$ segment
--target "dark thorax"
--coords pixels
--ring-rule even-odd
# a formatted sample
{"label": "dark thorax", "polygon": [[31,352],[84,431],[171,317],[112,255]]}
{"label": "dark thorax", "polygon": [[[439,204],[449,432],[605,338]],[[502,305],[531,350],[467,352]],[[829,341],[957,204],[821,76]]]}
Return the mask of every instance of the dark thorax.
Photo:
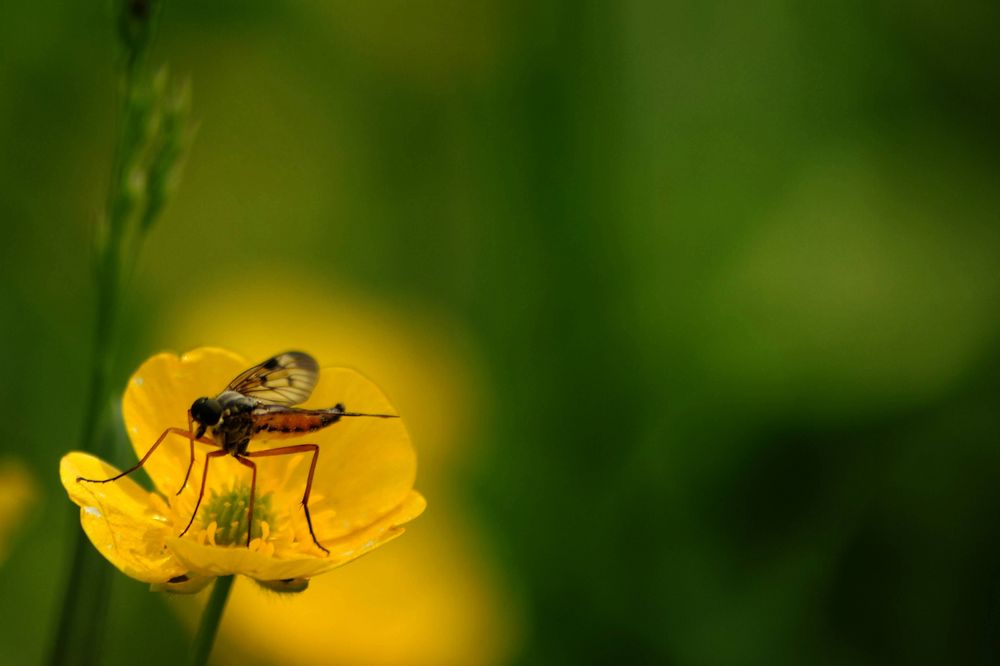
{"label": "dark thorax", "polygon": [[225,391],[216,398],[222,408],[221,420],[211,429],[215,440],[226,451],[234,455],[241,455],[245,453],[251,438],[254,432],[253,411],[257,404],[257,400],[233,391]]}

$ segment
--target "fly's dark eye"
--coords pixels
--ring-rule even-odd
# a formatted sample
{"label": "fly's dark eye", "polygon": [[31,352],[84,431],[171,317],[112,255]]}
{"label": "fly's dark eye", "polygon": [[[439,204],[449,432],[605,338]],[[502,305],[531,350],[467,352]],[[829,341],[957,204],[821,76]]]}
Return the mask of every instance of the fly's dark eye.
{"label": "fly's dark eye", "polygon": [[199,423],[210,426],[217,424],[221,417],[222,410],[221,406],[217,400],[203,397],[196,400],[191,407],[191,415]]}

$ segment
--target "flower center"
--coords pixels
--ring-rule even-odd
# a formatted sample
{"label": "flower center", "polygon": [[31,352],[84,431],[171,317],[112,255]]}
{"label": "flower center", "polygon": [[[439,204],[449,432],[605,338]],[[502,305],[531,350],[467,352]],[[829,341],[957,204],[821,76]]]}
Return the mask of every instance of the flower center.
{"label": "flower center", "polygon": [[[247,514],[249,502],[249,487],[246,483],[234,484],[217,492],[213,489],[200,512],[201,522],[206,529],[210,529],[211,524],[215,523],[214,542],[219,545],[228,545],[247,542]],[[262,537],[262,522],[274,523],[271,508],[272,493],[256,496],[254,507],[252,538]]]}

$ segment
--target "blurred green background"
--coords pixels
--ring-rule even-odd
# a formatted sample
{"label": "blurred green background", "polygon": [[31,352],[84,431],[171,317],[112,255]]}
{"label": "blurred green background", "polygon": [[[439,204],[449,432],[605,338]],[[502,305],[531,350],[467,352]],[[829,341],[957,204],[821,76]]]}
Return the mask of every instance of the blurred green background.
{"label": "blurred green background", "polygon": [[[211,2],[176,0],[165,6],[153,60],[192,80],[197,134],[178,193],[146,244],[131,294],[117,372],[120,382],[149,354],[190,344],[178,320],[190,309],[243,302],[265,327],[271,310],[240,286],[283,283],[287,273],[319,293],[344,289],[413,327],[462,348],[453,362],[470,369],[476,412],[463,400],[454,419],[471,421],[454,447],[462,452],[428,489],[429,509],[391,549],[403,549],[438,507],[462,512],[480,559],[495,571],[504,643],[456,658],[457,663],[570,664],[994,664],[1000,650],[1000,439],[1000,187],[999,5],[994,3],[780,2]],[[2,458],[20,460],[38,488],[27,515],[10,533],[0,572],[0,643],[5,664],[38,664],[48,651],[67,570],[75,514],[57,480],[57,462],[79,439],[92,333],[91,227],[105,198],[116,114],[115,46],[108,3],[5,3],[0,10],[0,299],[4,350]],[[116,575],[106,663],[177,663],[190,640],[183,616],[141,584]],[[424,390],[436,395],[439,377],[429,365]],[[433,444],[414,439],[422,460]]]}

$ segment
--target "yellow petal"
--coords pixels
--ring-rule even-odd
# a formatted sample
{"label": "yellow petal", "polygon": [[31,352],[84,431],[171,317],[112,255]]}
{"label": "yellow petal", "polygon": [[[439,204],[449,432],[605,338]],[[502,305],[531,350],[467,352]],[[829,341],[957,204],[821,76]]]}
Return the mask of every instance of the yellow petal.
{"label": "yellow petal", "polygon": [[353,560],[375,549],[402,534],[404,530],[402,526],[420,515],[426,507],[426,501],[423,496],[414,491],[410,491],[402,503],[389,513],[374,523],[360,530],[335,540],[320,540],[329,551],[329,555],[323,558],[325,566],[320,568],[318,573],[326,572]]}
{"label": "yellow petal", "polygon": [[71,500],[81,507],[81,524],[90,540],[103,556],[122,572],[135,579],[151,583],[160,583],[185,573],[187,569],[165,548],[165,540],[171,531],[170,518],[157,510],[157,503],[152,501],[151,495],[127,477],[103,484],[80,482],[77,478],[107,479],[118,474],[119,470],[91,455],[72,451],[62,458],[60,466],[61,481]]}
{"label": "yellow petal", "polygon": [[318,555],[296,554],[281,558],[241,546],[218,547],[199,543],[193,539],[171,537],[167,539],[168,546],[187,569],[202,575],[218,575],[241,574],[262,581],[282,580],[313,577],[361,556],[394,538],[403,532],[401,525],[421,514],[426,503],[418,493],[412,492],[401,505],[373,524],[355,533],[323,544],[330,550],[330,556],[325,556],[317,549]]}
{"label": "yellow petal", "polygon": [[197,574],[213,576],[236,574],[267,580],[310,577],[316,574],[322,562],[316,557],[304,555],[281,560],[274,557],[241,545],[227,546],[214,546],[200,543],[192,539],[172,537],[167,540],[169,548],[186,567]]}
{"label": "yellow petal", "polygon": [[[250,364],[231,352],[214,348],[201,348],[180,356],[168,353],[158,354],[145,361],[129,380],[123,400],[123,414],[127,431],[137,456],[141,458],[165,430],[171,427],[187,428],[187,411],[195,399],[204,396],[213,396],[222,391],[232,379]],[[189,442],[181,436],[169,435],[146,462],[144,467],[160,493],[171,499],[180,487],[189,463]],[[203,463],[205,454],[211,447],[196,443],[196,461]]]}
{"label": "yellow petal", "polygon": [[[344,417],[340,422],[300,440],[291,440],[287,443],[312,442],[319,444],[320,449],[310,504],[316,534],[323,544],[351,534],[370,525],[401,505],[411,492],[416,474],[416,456],[402,418],[385,419],[358,417]],[[330,368],[322,370],[319,382],[307,406],[330,407],[338,403],[344,404],[348,412],[379,413],[395,413],[393,406],[373,383],[355,371],[345,368]],[[299,479],[304,483],[304,464]]]}

